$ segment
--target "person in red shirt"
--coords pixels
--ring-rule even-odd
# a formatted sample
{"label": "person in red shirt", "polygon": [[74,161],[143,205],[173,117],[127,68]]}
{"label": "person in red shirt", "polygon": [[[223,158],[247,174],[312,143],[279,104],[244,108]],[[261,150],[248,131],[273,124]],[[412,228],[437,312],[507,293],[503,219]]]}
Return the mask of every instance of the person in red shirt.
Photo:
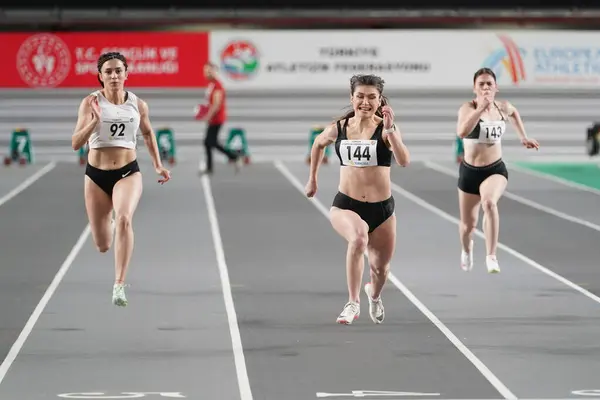
{"label": "person in red shirt", "polygon": [[207,128],[204,143],[206,151],[206,169],[200,172],[211,174],[213,171],[213,166],[212,149],[215,148],[227,156],[230,163],[233,163],[237,171],[239,167],[238,158],[238,154],[227,149],[218,142],[218,135],[222,126],[226,121],[227,116],[226,95],[223,85],[218,78],[216,65],[209,62],[204,67],[204,74],[209,82],[206,92],[207,109],[204,115],[199,117],[199,119],[207,121]]}

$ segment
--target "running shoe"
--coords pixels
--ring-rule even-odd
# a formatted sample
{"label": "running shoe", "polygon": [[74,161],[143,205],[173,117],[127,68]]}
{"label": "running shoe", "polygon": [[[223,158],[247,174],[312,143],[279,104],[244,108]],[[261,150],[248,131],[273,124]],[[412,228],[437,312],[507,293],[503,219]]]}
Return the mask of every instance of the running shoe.
{"label": "running shoe", "polygon": [[473,267],[473,242],[471,239],[470,244],[470,248],[469,252],[464,251],[464,249],[461,249],[461,269],[465,271],[471,271]]}
{"label": "running shoe", "polygon": [[349,302],[345,304],[345,305],[340,315],[338,316],[337,321],[338,324],[342,324],[349,325],[359,318],[360,312],[360,304],[356,302]]}
{"label": "running shoe", "polygon": [[113,287],[113,290],[112,301],[114,305],[123,307],[127,306],[128,302],[126,298],[125,291],[125,284],[119,284],[115,283]]}
{"label": "running shoe", "polygon": [[378,299],[373,299],[372,294],[372,283],[370,282],[364,285],[364,290],[368,298],[369,304],[369,313],[371,318],[373,322],[377,324],[381,324],[385,317],[385,313],[381,297],[380,295]]}
{"label": "running shoe", "polygon": [[486,258],[486,263],[487,269],[489,273],[498,273],[500,272],[500,268],[497,259],[495,255],[488,255]]}

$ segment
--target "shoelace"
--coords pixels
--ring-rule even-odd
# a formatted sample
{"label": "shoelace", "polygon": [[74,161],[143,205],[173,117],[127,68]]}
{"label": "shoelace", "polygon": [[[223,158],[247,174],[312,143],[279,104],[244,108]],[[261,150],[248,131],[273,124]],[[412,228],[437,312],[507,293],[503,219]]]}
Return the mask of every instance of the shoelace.
{"label": "shoelace", "polygon": [[129,287],[131,285],[127,284],[119,284],[115,286],[114,285],[113,289],[116,293],[120,293],[120,294],[124,292],[125,287]]}
{"label": "shoelace", "polygon": [[375,313],[379,315],[383,313],[383,305],[381,297],[379,299],[375,300],[371,299],[371,303],[374,305],[374,309]]}
{"label": "shoelace", "polygon": [[341,315],[345,317],[350,315],[355,314],[358,312],[358,306],[355,304],[350,302],[346,304],[341,314]]}

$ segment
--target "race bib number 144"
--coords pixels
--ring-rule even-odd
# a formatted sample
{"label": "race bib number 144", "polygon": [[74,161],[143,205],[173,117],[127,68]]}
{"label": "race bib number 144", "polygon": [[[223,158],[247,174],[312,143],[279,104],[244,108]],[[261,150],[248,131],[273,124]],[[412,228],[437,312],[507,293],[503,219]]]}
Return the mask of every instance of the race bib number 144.
{"label": "race bib number 144", "polygon": [[377,166],[377,140],[342,140],[340,144],[340,157],[341,155],[343,165],[362,167],[371,166]]}

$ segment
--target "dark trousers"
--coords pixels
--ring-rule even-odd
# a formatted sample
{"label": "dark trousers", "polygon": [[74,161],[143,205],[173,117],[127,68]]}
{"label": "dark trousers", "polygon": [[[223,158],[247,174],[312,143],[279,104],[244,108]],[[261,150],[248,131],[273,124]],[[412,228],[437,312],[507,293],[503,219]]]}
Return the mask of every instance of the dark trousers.
{"label": "dark trousers", "polygon": [[237,160],[237,154],[233,152],[228,150],[218,142],[218,135],[223,124],[208,124],[206,135],[204,142],[206,153],[206,170],[210,172],[213,168],[212,149],[214,148],[218,150],[227,156],[230,161]]}

